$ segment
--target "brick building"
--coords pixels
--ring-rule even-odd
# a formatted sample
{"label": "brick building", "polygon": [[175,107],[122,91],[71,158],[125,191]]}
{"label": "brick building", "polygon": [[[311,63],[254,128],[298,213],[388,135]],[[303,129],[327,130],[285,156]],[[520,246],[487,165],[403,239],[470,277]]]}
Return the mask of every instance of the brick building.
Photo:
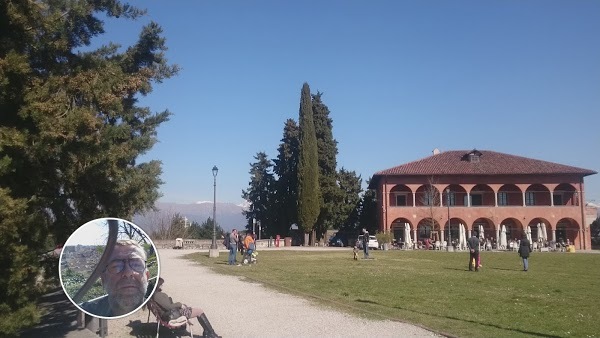
{"label": "brick building", "polygon": [[591,244],[589,224],[595,211],[585,205],[584,186],[584,177],[598,173],[591,170],[491,151],[483,150],[441,152],[435,149],[432,156],[375,173],[368,188],[376,190],[378,207],[378,227],[380,231],[392,231],[395,238],[403,238],[407,222],[412,241],[421,241],[426,238],[438,239],[442,242],[448,238],[448,223],[451,225],[451,239],[457,239],[459,234],[459,224],[463,224],[469,237],[473,230],[478,234],[482,228],[485,238],[499,239],[502,227],[506,229],[508,239],[521,238],[524,230],[530,227],[532,239],[536,241],[542,234],[537,224],[544,224],[547,241],[569,240],[577,249],[591,249]]}

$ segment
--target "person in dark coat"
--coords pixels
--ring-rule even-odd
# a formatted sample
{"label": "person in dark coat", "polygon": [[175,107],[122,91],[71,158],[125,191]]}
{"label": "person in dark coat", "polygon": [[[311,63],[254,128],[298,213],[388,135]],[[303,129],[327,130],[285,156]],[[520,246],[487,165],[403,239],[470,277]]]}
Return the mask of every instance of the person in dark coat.
{"label": "person in dark coat", "polygon": [[518,251],[520,257],[522,258],[523,262],[523,271],[528,271],[528,259],[532,250],[531,249],[531,244],[526,235],[525,234],[522,240],[521,239],[520,245]]}
{"label": "person in dark coat", "polygon": [[362,230],[363,236],[362,242],[363,240],[362,246],[363,244],[364,259],[366,259],[370,258],[369,253],[369,243],[370,237],[369,232],[365,229],[367,228],[363,228]]}
{"label": "person in dark coat", "polygon": [[467,241],[467,245],[469,249],[470,254],[469,261],[469,271],[473,271],[473,266],[475,267],[475,271],[479,271],[479,253],[480,255],[479,249],[480,239],[473,232],[473,234]]}

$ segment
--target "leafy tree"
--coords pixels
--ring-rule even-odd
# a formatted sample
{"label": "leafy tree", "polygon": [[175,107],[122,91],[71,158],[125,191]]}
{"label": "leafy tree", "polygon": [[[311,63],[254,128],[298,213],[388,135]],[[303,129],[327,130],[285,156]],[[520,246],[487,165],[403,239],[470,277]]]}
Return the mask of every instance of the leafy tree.
{"label": "leafy tree", "polygon": [[[201,223],[203,224],[199,224],[195,221],[193,221],[190,227],[190,238],[207,239],[212,239],[213,235],[213,226],[214,220],[210,217],[205,221]],[[217,241],[226,233],[217,223],[215,226],[215,230]]]}
{"label": "leafy tree", "polygon": [[342,214],[340,214],[343,197],[340,188],[337,183],[337,162],[336,157],[338,153],[337,142],[333,137],[332,127],[332,120],[329,116],[330,111],[321,98],[323,93],[319,93],[312,95],[312,107],[314,126],[317,143],[318,157],[318,166],[319,172],[318,179],[322,199],[320,211],[316,226],[317,237],[321,239],[327,230],[340,225],[336,224],[337,218],[343,218]]}
{"label": "leafy tree", "polygon": [[131,218],[133,214],[151,208],[159,195],[160,161],[138,163],[137,158],[149,150],[156,141],[156,128],[171,115],[168,111],[153,113],[147,108],[138,106],[138,97],[151,93],[153,83],[162,81],[176,74],[179,67],[168,64],[163,53],[166,49],[161,29],[155,22],[142,28],[138,42],[121,52],[116,44],[109,44],[93,50],[82,50],[83,46],[90,46],[93,38],[104,33],[104,24],[99,15],[115,18],[135,19],[143,15],[143,11],[115,0],[90,1],[80,0],[29,1],[8,0],[0,2],[0,142],[0,269],[6,272],[0,278],[0,334],[14,334],[20,327],[29,325],[38,319],[33,302],[38,290],[34,287],[39,267],[37,255],[46,249],[49,241],[63,243],[76,228],[91,219],[109,216]]}
{"label": "leafy tree", "polygon": [[288,119],[285,124],[283,135],[278,151],[278,158],[273,160],[274,164],[274,172],[278,178],[275,184],[273,196],[274,196],[272,211],[273,211],[274,225],[273,233],[287,236],[291,225],[299,222],[297,218],[298,210],[298,168],[299,144],[299,127],[293,119]]}
{"label": "leafy tree", "polygon": [[362,181],[361,177],[357,175],[355,171],[349,171],[343,168],[341,168],[338,175],[339,179],[339,187],[342,194],[342,200],[339,204],[339,210],[338,217],[335,221],[339,228],[352,229],[356,229],[359,224],[359,219],[360,213],[362,188],[361,187]]}
{"label": "leafy tree", "polygon": [[304,244],[308,246],[309,242],[308,237],[313,229],[318,216],[320,212],[320,201],[318,157],[317,141],[315,131],[309,85],[305,82],[302,87],[299,114],[299,123],[300,135],[299,142],[298,185],[298,213],[299,225],[305,234],[304,239]]}
{"label": "leafy tree", "polygon": [[[33,248],[40,247],[44,244],[44,234],[43,227],[37,228],[36,224],[44,224],[44,219],[38,214],[28,214],[27,200],[23,198],[12,198],[10,190],[0,187],[0,271],[3,271],[0,275],[0,336],[13,336],[20,328],[32,325],[39,321],[40,315],[34,302],[37,292],[35,280],[41,270],[39,264],[39,257]],[[57,266],[49,267],[57,272]]]}
{"label": "leafy tree", "polygon": [[[366,228],[370,233],[374,233],[378,229],[377,214],[377,203],[376,190],[372,189],[367,189],[364,193],[361,200],[360,204],[359,219],[359,229]],[[372,178],[367,181],[367,185],[369,185]]]}
{"label": "leafy tree", "polygon": [[597,249],[600,245],[600,217],[599,217],[594,220],[590,226],[590,232],[591,240],[593,248]]}
{"label": "leafy tree", "polygon": [[260,152],[254,157],[256,162],[251,164],[251,168],[249,172],[251,177],[248,190],[242,190],[242,198],[250,202],[250,206],[248,210],[242,211],[247,220],[247,229],[252,231],[254,219],[261,224],[262,231],[271,234],[273,214],[271,210],[272,196],[274,190],[275,180],[272,170],[273,165],[264,152]]}

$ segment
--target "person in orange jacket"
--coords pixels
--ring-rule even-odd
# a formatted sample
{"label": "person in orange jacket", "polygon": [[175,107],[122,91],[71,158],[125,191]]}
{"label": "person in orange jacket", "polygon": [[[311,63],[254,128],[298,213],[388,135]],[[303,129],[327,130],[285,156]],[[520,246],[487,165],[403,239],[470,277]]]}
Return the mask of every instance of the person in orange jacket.
{"label": "person in orange jacket", "polygon": [[[252,253],[254,252],[255,248],[255,241],[254,236],[252,232],[248,232],[244,239],[243,243],[245,251],[245,257],[247,257],[247,261],[251,263]],[[244,262],[246,261],[245,259]]]}

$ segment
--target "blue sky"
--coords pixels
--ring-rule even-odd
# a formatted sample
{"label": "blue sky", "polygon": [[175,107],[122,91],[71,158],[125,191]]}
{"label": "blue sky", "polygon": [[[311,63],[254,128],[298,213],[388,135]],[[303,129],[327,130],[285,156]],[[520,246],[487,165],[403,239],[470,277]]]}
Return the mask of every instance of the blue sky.
{"label": "blue sky", "polygon": [[[152,20],[162,25],[167,40],[169,61],[183,67],[179,75],[155,86],[155,90],[140,102],[155,111],[169,110],[175,115],[159,129],[159,143],[141,160],[158,159],[163,162],[162,202],[190,203],[213,199],[212,165],[218,165],[217,201],[241,203],[241,190],[248,188],[250,166],[257,152],[264,151],[271,159],[275,158],[287,118],[298,119],[301,84],[308,82],[312,92],[320,91],[331,112],[334,138],[338,141],[338,167],[356,171],[365,181],[377,171],[426,157],[436,148],[442,150],[469,149],[491,150],[600,171],[600,1],[589,1],[273,1],[131,1],[149,11],[147,16],[135,22],[106,20],[106,39],[128,46],[134,42],[142,25]],[[586,199],[600,204],[600,174],[586,177]]]}

